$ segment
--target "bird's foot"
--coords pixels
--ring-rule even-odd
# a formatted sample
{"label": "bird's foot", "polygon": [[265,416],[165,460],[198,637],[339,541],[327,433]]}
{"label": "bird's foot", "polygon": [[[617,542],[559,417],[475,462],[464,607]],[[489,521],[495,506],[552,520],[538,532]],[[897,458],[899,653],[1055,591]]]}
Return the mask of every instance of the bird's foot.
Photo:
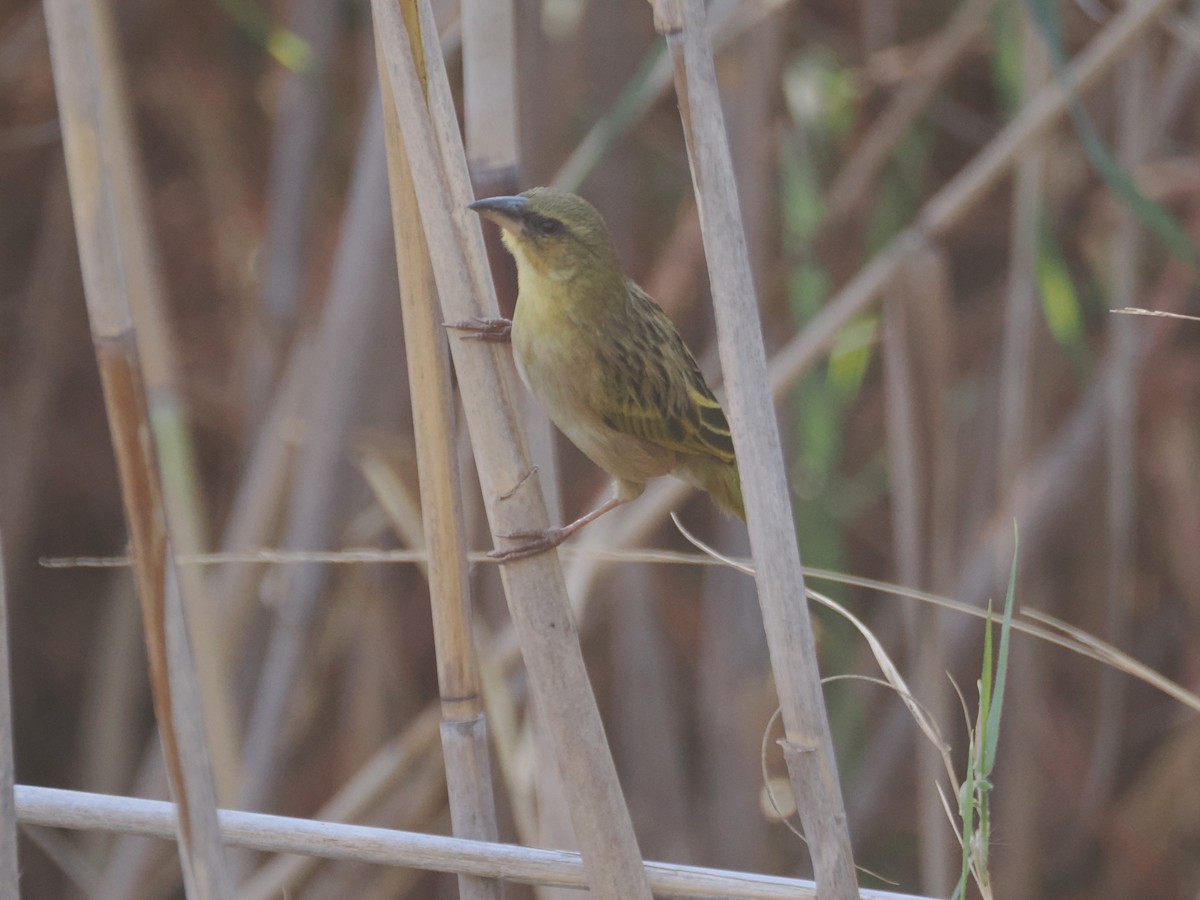
{"label": "bird's foot", "polygon": [[507,549],[491,551],[487,556],[502,563],[514,561],[543,553],[555,548],[568,538],[576,529],[568,527],[523,530],[504,533],[496,535],[507,540],[520,541],[519,545]]}
{"label": "bird's foot", "polygon": [[451,323],[444,323],[445,327],[464,332],[461,336],[465,339],[472,339],[500,343],[510,341],[512,322],[508,319],[500,317],[473,317],[472,319]]}

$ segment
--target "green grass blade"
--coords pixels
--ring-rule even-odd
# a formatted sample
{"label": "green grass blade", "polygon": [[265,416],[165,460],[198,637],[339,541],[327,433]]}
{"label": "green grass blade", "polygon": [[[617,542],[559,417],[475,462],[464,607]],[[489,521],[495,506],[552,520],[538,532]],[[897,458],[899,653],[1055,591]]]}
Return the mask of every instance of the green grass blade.
{"label": "green grass blade", "polygon": [[999,734],[1009,657],[1009,643],[1012,629],[1019,546],[1019,529],[1014,521],[1014,538],[1013,559],[1002,621],[995,690],[987,721],[983,757],[983,773],[985,777],[990,776],[995,759]]}

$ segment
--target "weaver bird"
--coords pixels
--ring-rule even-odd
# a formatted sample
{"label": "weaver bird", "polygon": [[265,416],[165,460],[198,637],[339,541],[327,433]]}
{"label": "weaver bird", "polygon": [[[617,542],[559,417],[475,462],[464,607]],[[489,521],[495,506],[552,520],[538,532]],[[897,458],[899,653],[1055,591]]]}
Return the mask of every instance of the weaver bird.
{"label": "weaver bird", "polygon": [[641,495],[648,480],[671,473],[707,491],[720,509],[744,519],[743,499],[730,430],[722,409],[674,325],[653,299],[623,273],[614,244],[603,220],[592,204],[571,193],[539,186],[520,195],[482,199],[468,207],[501,226],[503,243],[516,260],[519,288],[514,319],[479,319],[452,325],[481,340],[511,340],[517,369],[554,424],[588,457],[615,479],[614,497],[566,526],[500,535],[521,543],[490,555],[505,562],[549,550],[604,513]]}

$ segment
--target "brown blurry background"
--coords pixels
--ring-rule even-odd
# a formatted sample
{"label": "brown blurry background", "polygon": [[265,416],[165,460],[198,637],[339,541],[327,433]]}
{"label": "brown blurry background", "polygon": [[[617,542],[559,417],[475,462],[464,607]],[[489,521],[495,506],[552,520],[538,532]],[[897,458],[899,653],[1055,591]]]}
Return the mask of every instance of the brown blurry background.
{"label": "brown blurry background", "polygon": [[[1017,603],[1065,619],[1194,691],[1200,672],[1200,322],[1112,315],[1127,305],[1199,315],[1194,271],[1168,245],[1200,230],[1200,21],[1163,2],[1148,27],[1113,51],[1078,111],[1020,146],[1015,168],[984,194],[954,194],[954,176],[987,154],[1055,74],[1043,24],[1014,2],[715,2],[709,11],[768,351],[783,349],[891,239],[917,221],[932,232],[816,364],[797,370],[779,411],[805,565],[898,582],[980,605],[1005,594],[1015,518],[1022,528]],[[414,456],[368,4],[355,0],[117,2],[114,9],[165,293],[179,406],[191,441],[197,550],[404,548],[419,534]],[[39,559],[123,555],[127,538],[83,298],[42,9],[28,0],[0,0],[0,520],[8,576],[18,782],[141,796],[164,797],[136,602],[127,568],[42,567]],[[403,741],[412,758],[354,820],[443,834],[449,827],[435,723],[436,681],[427,587],[416,565],[359,563],[318,567],[232,563],[202,567],[232,709],[214,757],[223,804],[313,816],[382,749]],[[718,568],[621,562],[584,587],[566,560],[591,674],[645,857],[793,876],[809,873],[806,853],[763,798],[759,748],[775,701],[752,581]],[[1143,683],[1035,639],[1015,638],[998,771],[992,873],[998,898],[1200,898],[1200,719]],[[719,381],[701,242],[673,90],[647,3],[521,0],[517,4],[519,190],[565,177],[606,216],[627,269],[672,315],[713,381]],[[932,783],[939,766],[893,693],[849,680],[826,688],[857,863],[913,893],[948,896],[959,853]],[[983,626],[875,592],[816,582],[870,623],[965,760],[965,732],[947,672],[975,707]],[[24,897],[179,897],[169,844],[28,828],[20,846]],[[523,675],[517,667],[492,671],[513,720],[492,722],[502,839],[554,845],[565,840],[546,760],[534,761]],[[273,610],[302,593],[317,611],[274,755],[249,794],[235,786],[239,742],[250,732]],[[450,897],[451,877],[323,862],[287,881],[287,897]],[[502,659],[508,616],[493,568],[475,567],[477,643],[485,660]],[[868,651],[844,621],[817,611],[823,673],[875,673]],[[601,472],[560,442],[561,519],[576,516],[605,488]],[[1066,56],[1086,50],[1126,7],[1083,4],[1058,7]],[[678,508],[685,524],[731,554],[745,553],[745,532],[698,498]],[[382,465],[411,502],[398,535],[363,472]],[[455,84],[462,61],[457,9],[434,2]],[[490,549],[465,440],[463,469],[475,548]],[[1159,227],[1116,196],[1127,178],[1176,223]],[[567,178],[559,170],[599,121],[611,136]],[[667,521],[646,546],[690,549]],[[633,504],[598,533],[616,543]],[[785,772],[769,742],[768,773]],[[1085,147],[1091,128],[1107,150]]]}

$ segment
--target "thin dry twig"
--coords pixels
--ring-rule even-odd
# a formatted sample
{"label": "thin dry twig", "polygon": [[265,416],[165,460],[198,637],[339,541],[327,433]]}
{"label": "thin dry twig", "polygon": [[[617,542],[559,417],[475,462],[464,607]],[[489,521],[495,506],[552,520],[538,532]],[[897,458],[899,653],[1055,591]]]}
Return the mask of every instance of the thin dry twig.
{"label": "thin dry twig", "polygon": [[1110,313],[1117,314],[1157,317],[1162,317],[1194,321],[1200,322],[1200,316],[1195,316],[1167,311],[1153,310],[1131,307],[1124,307],[1126,308],[1110,310]]}

